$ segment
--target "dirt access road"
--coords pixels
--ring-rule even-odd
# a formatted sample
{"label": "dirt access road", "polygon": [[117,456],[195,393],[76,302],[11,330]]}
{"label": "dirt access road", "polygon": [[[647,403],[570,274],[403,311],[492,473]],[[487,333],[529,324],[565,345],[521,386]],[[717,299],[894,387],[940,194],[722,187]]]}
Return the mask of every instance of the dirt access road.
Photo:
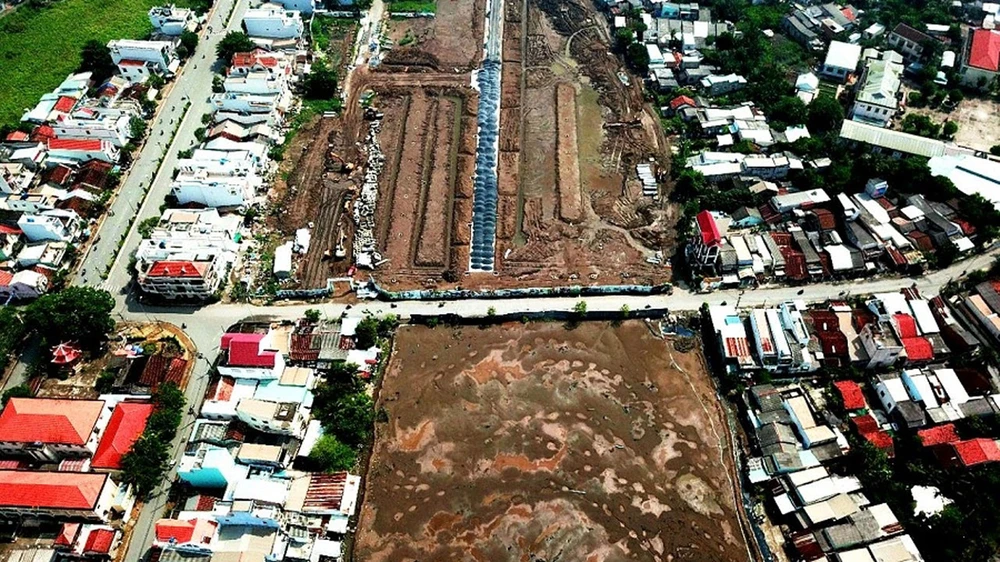
{"label": "dirt access road", "polygon": [[585,323],[570,331],[558,324],[510,324],[488,328],[404,327],[398,333],[394,353],[380,390],[378,407],[386,410],[389,422],[378,424],[375,448],[368,471],[353,559],[366,561],[471,560],[486,562],[544,560],[604,561],[633,560],[747,561],[749,556],[734,502],[731,458],[724,417],[699,350],[681,354],[639,321],[615,327],[605,323]]}

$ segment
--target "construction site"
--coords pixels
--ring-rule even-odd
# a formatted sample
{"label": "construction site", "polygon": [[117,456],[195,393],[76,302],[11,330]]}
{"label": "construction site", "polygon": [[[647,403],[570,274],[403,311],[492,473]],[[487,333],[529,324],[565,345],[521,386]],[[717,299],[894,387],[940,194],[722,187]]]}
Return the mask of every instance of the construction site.
{"label": "construction site", "polygon": [[583,323],[569,331],[558,323],[507,324],[489,327],[402,327],[377,396],[377,407],[388,421],[376,424],[375,446],[370,459],[352,559],[372,562],[406,560],[473,560],[485,562],[544,560],[614,561],[623,560],[682,560],[743,561],[758,559],[750,550],[736,484],[735,464],[725,415],[696,340],[664,338],[654,324],[631,320],[618,326],[602,323]]}
{"label": "construction site", "polygon": [[[344,275],[354,265],[389,290],[587,285],[658,284],[669,281],[675,216],[663,193],[670,153],[654,109],[644,102],[641,81],[629,76],[610,48],[606,21],[587,0],[559,1],[452,0],[439,2],[435,18],[386,19],[368,62],[353,69],[344,84],[344,113],[320,117],[304,126],[286,151],[286,177],[275,190],[285,196],[273,224],[286,237],[303,227],[311,228],[311,243],[296,267],[295,281],[300,288],[324,287],[327,279]],[[660,180],[658,188],[644,190],[636,169],[648,166]]]}

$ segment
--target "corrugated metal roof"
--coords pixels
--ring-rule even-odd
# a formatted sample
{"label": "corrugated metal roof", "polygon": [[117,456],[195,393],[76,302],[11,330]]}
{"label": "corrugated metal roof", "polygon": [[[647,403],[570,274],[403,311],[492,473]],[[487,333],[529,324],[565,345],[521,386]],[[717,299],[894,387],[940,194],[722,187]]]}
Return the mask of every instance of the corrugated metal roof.
{"label": "corrugated metal roof", "polygon": [[944,142],[906,133],[881,128],[849,120],[845,120],[842,125],[840,136],[846,139],[864,143],[899,152],[927,157],[943,156],[946,152]]}

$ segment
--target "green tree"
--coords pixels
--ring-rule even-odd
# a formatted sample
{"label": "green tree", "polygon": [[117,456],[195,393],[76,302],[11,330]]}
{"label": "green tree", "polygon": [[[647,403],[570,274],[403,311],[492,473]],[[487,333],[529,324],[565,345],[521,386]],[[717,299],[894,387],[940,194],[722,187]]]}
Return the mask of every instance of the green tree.
{"label": "green tree", "polygon": [[116,325],[110,314],[114,307],[114,300],[107,291],[81,286],[74,286],[55,293],[50,293],[42,296],[28,306],[24,314],[25,323],[29,330],[49,344],[71,341],[76,341],[83,347],[93,350],[102,345]]}
{"label": "green tree", "polygon": [[818,95],[808,107],[808,128],[814,134],[819,134],[839,130],[844,118],[844,109],[835,97],[827,95]]}
{"label": "green tree", "polygon": [[189,55],[194,54],[199,42],[199,36],[195,33],[186,29],[180,36],[180,44],[186,48]]}
{"label": "green tree", "polygon": [[626,62],[631,69],[638,74],[644,75],[648,72],[650,59],[645,45],[638,43],[631,43],[626,50]]}
{"label": "green tree", "polygon": [[945,122],[942,128],[942,136],[947,139],[953,138],[957,132],[959,128],[958,124],[954,121],[950,121]]}
{"label": "green tree", "polygon": [[573,312],[578,315],[582,315],[586,314],[587,310],[587,306],[586,301],[581,300],[576,303],[573,307]]}
{"label": "green tree", "polygon": [[399,319],[397,315],[390,314],[383,317],[379,318],[377,325],[377,335],[379,339],[385,339],[391,337],[399,325]]}
{"label": "green tree", "polygon": [[356,453],[351,447],[339,441],[334,435],[324,434],[317,441],[310,452],[309,459],[314,462],[318,469],[327,472],[334,472],[348,470],[354,467],[356,460]]}
{"label": "green tree", "polygon": [[371,399],[367,394],[361,393],[345,395],[339,399],[329,413],[328,419],[324,421],[324,429],[345,444],[355,447],[365,444],[369,438],[374,421],[374,407]]}
{"label": "green tree", "polygon": [[307,309],[304,314],[305,319],[312,323],[316,323],[321,319],[321,314],[319,310],[315,309]]}
{"label": "green tree", "polygon": [[145,136],[147,129],[147,125],[146,121],[138,117],[132,117],[129,122],[129,131],[131,139],[135,141],[141,140]]}
{"label": "green tree", "polygon": [[131,448],[121,459],[122,475],[125,481],[135,486],[138,497],[143,497],[150,493],[162,479],[162,475],[165,471],[169,455],[166,444],[161,441],[157,435],[144,432]]}
{"label": "green tree", "polygon": [[797,96],[783,96],[774,107],[771,114],[771,121],[773,125],[784,128],[788,126],[805,124],[809,116],[809,110],[805,103]]}
{"label": "green tree", "polygon": [[247,34],[239,31],[233,31],[228,33],[218,44],[216,50],[218,58],[230,63],[233,57],[236,53],[252,51],[256,48],[255,44]]}
{"label": "green tree", "polygon": [[114,74],[116,67],[111,56],[110,50],[105,44],[95,40],[89,40],[83,46],[80,54],[81,60],[78,70],[82,72],[92,72],[92,80],[97,84],[101,84]]}
{"label": "green tree", "polygon": [[153,394],[152,399],[156,408],[177,411],[182,411],[186,403],[186,399],[183,393],[175,383],[171,382],[167,382],[158,386],[157,390]]}
{"label": "green tree", "polygon": [[95,385],[95,390],[100,394],[106,394],[112,390],[117,376],[115,372],[110,370],[104,370],[97,379]]}
{"label": "green tree", "polygon": [[323,62],[320,61],[314,64],[310,72],[306,77],[303,84],[303,92],[305,98],[315,100],[328,100],[334,98],[337,92],[338,77],[336,72]]}
{"label": "green tree", "polygon": [[0,407],[4,406],[12,398],[29,398],[33,396],[31,389],[26,384],[22,384],[10,388],[3,392],[2,396],[0,396]]}
{"label": "green tree", "polygon": [[369,316],[360,321],[356,329],[355,338],[355,344],[358,349],[369,349],[377,344],[378,336],[378,319],[372,316]]}

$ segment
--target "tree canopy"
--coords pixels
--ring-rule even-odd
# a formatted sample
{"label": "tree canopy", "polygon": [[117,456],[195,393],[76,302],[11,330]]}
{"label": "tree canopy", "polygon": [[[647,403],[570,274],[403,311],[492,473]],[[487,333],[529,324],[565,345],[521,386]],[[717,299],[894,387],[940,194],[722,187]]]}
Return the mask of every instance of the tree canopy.
{"label": "tree canopy", "polygon": [[304,95],[307,99],[320,100],[326,100],[331,99],[336,95],[338,81],[337,72],[321,61],[313,65],[311,72],[306,77],[303,84],[303,91]]}
{"label": "tree canopy", "polygon": [[835,97],[827,95],[819,95],[808,105],[808,129],[814,134],[819,134],[839,130],[844,118],[844,109]]}
{"label": "tree canopy", "polygon": [[72,341],[76,341],[83,347],[93,350],[103,344],[116,324],[110,314],[114,308],[114,300],[107,291],[86,287],[73,286],[58,292],[45,294],[29,305],[24,314],[24,321],[29,330],[50,344]]}
{"label": "tree canopy", "polygon": [[109,48],[102,42],[95,40],[88,40],[81,49],[81,60],[78,70],[84,72],[92,72],[92,79],[98,84],[102,83],[114,74],[116,67],[112,59]]}
{"label": "tree canopy", "polygon": [[354,466],[356,459],[356,453],[351,447],[339,441],[334,435],[325,434],[317,440],[309,454],[309,458],[319,470],[326,472],[332,472],[348,470]]}
{"label": "tree canopy", "polygon": [[217,57],[231,63],[233,55],[237,53],[251,51],[256,48],[256,45],[246,33],[237,31],[233,31],[228,33],[219,43],[216,48]]}

